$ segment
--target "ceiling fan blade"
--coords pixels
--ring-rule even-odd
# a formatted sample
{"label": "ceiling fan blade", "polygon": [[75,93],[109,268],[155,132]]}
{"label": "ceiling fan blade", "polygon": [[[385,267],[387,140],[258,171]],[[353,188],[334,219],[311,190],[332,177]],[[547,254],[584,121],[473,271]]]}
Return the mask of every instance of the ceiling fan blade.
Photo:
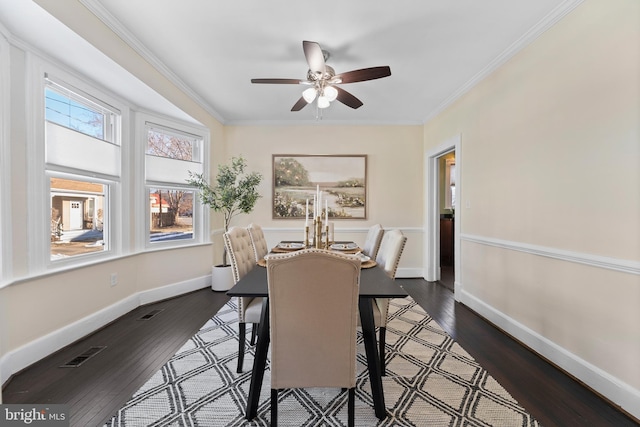
{"label": "ceiling fan blade", "polygon": [[336,99],[342,103],[354,109],[360,108],[363,104],[360,100],[350,93],[339,87],[333,86],[338,90],[338,94]]}
{"label": "ceiling fan blade", "polygon": [[299,111],[305,107],[308,104],[304,97],[301,97],[294,105],[291,109],[291,111]]}
{"label": "ceiling fan blade", "polygon": [[317,42],[303,41],[303,48],[306,59],[310,70],[317,74],[324,75],[325,71],[325,64],[324,55],[320,46]]}
{"label": "ceiling fan blade", "polygon": [[275,78],[257,78],[255,79],[251,79],[251,83],[272,84],[300,84],[304,82],[304,81],[297,79]]}
{"label": "ceiling fan blade", "polygon": [[374,67],[362,69],[355,70],[343,73],[335,76],[334,79],[335,80],[341,79],[341,83],[349,83],[358,82],[377,79],[386,77],[391,75],[390,66],[380,66],[378,67]]}

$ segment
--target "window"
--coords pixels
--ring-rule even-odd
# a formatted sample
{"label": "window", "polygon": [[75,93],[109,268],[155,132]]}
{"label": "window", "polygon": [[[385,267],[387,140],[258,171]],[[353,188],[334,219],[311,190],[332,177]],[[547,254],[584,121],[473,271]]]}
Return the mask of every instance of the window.
{"label": "window", "polygon": [[451,209],[455,208],[456,204],[456,159],[447,159],[446,164],[447,164],[446,175],[447,179],[445,184],[447,189],[447,209]]}
{"label": "window", "polygon": [[445,172],[445,209],[455,209],[455,201],[456,199],[455,194],[456,174],[455,172],[456,168],[455,161],[456,158],[446,159],[445,164],[446,165]]}
{"label": "window", "polygon": [[179,160],[200,162],[200,152],[201,138],[191,135],[178,133],[177,131],[159,128],[150,125],[147,130],[147,154],[150,155]]}
{"label": "window", "polygon": [[48,82],[48,85],[45,90],[45,116],[46,120],[95,138],[109,141],[113,139],[112,130],[115,117],[113,113],[102,107],[98,104],[82,98],[70,91],[52,82]]}
{"label": "window", "polygon": [[115,247],[113,240],[116,228],[115,213],[116,201],[121,178],[120,110],[103,101],[107,96],[83,85],[84,91],[64,81],[45,74],[43,89],[44,148],[43,152],[44,172],[39,175],[45,182],[43,189],[47,188],[48,200],[44,201],[34,200],[34,208],[42,211],[49,229],[47,233],[41,233],[36,239],[36,245],[47,249],[48,254],[42,264],[51,268],[63,264],[85,262],[89,258],[109,254]]}
{"label": "window", "polygon": [[150,242],[154,243],[173,240],[193,239],[193,203],[195,194],[194,190],[161,188],[150,188],[149,192],[150,194],[149,200],[151,217],[150,224]]}
{"label": "window", "polygon": [[74,180],[57,177],[50,177],[51,212],[51,242],[50,259],[53,261],[75,256],[108,250],[108,239],[104,238],[108,234],[105,225],[106,201],[110,186],[105,184],[80,180]]}
{"label": "window", "polygon": [[202,173],[204,169],[203,161],[205,148],[206,134],[204,130],[176,123],[169,123],[158,118],[142,115],[139,124],[144,128],[145,166],[145,196],[147,200],[147,226],[146,247],[172,246],[197,243],[203,240],[205,219],[199,203],[196,190],[186,183],[190,172]]}

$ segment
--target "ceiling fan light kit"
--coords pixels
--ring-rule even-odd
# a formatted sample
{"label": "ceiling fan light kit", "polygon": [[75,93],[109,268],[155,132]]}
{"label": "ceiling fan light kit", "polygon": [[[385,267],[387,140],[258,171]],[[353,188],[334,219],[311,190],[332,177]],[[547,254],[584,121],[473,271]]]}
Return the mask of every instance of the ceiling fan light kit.
{"label": "ceiling fan light kit", "polygon": [[319,44],[315,42],[303,41],[303,49],[309,68],[307,74],[307,80],[280,78],[264,78],[252,79],[251,83],[262,84],[299,84],[311,86],[302,92],[301,98],[294,105],[290,111],[299,111],[307,105],[316,101],[317,109],[324,109],[329,107],[333,101],[337,100],[351,108],[356,109],[363,105],[361,101],[350,93],[335,85],[358,82],[377,79],[390,76],[391,72],[389,66],[374,67],[355,70],[337,75],[332,67],[325,63],[329,57],[329,53],[322,50]]}
{"label": "ceiling fan light kit", "polygon": [[306,102],[310,103],[314,101],[317,95],[317,93],[316,88],[312,87],[311,87],[304,90],[302,95]]}

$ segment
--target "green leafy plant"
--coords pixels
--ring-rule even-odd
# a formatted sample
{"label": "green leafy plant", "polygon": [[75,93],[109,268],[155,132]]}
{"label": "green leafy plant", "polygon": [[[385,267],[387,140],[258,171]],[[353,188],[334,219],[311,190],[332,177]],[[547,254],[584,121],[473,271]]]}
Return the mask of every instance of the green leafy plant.
{"label": "green leafy plant", "polygon": [[[227,233],[232,218],[241,213],[250,213],[261,196],[256,189],[262,180],[262,174],[255,172],[245,174],[246,160],[241,156],[232,158],[230,165],[219,165],[215,186],[211,186],[206,178],[201,174],[189,172],[189,178],[187,182],[199,190],[198,194],[201,202],[217,212],[222,212],[224,216],[224,229]],[[227,265],[226,247],[224,248],[223,257],[223,264]]]}

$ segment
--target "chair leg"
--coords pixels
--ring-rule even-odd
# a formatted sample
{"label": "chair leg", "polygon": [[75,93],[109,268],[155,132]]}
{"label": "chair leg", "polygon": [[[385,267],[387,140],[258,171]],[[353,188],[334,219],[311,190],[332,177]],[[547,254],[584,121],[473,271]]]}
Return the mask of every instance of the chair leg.
{"label": "chair leg", "polygon": [[276,425],[277,427],[277,408],[278,390],[276,389],[271,389],[271,426],[275,427]]}
{"label": "chair leg", "polygon": [[355,423],[355,386],[354,388],[350,388],[348,392],[348,427],[354,427]]}
{"label": "chair leg", "polygon": [[381,371],[381,375],[384,376],[386,375],[385,351],[386,333],[386,327],[379,327],[379,352]]}
{"label": "chair leg", "polygon": [[250,342],[252,346],[254,346],[257,335],[259,323],[254,323],[252,325],[252,329],[251,340]]}
{"label": "chair leg", "polygon": [[243,323],[239,323],[239,343],[238,358],[237,373],[242,373],[243,367],[243,363],[245,350],[246,328],[246,323],[242,322]]}

